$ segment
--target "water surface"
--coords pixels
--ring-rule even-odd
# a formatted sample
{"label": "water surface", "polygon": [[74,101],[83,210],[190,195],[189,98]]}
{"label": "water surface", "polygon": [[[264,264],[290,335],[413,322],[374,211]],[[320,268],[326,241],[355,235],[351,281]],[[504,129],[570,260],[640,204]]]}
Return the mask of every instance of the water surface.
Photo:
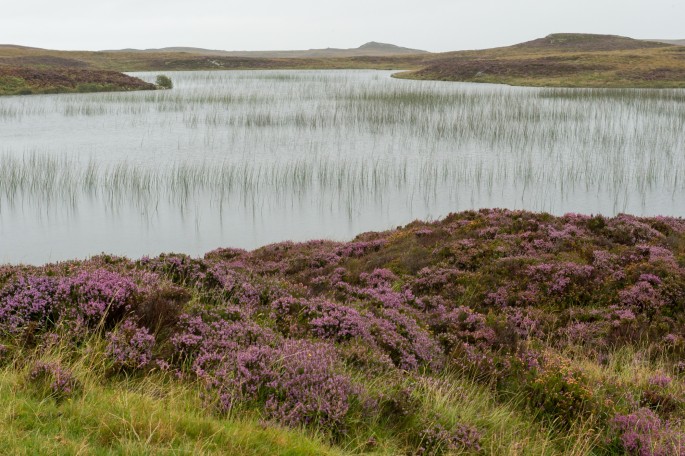
{"label": "water surface", "polygon": [[[198,255],[220,246],[251,248],[278,241],[323,238],[346,240],[363,231],[388,229],[418,219],[440,218],[450,212],[483,207],[505,207],[563,214],[567,212],[685,216],[685,90],[585,90],[516,88],[507,86],[399,80],[382,71],[237,71],[169,73],[176,87],[171,91],[56,95],[0,98],[0,262],[38,263],[84,257],[103,252],[136,257],[172,251]],[[142,78],[153,82],[157,73],[139,73]]]}

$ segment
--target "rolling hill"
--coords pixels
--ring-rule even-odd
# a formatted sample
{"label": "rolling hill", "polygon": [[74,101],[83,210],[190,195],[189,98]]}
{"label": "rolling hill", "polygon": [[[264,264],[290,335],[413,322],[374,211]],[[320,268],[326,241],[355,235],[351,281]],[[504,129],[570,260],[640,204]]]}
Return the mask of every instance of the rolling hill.
{"label": "rolling hill", "polygon": [[680,46],[685,46],[685,39],[676,40],[660,39],[650,39],[645,41],[669,44]]}
{"label": "rolling hill", "polygon": [[662,47],[664,43],[654,42],[613,35],[584,34],[562,33],[558,33],[512,46],[519,49],[542,50],[564,52],[584,52],[607,51],[623,50],[646,49]]}
{"label": "rolling hill", "polygon": [[402,78],[453,81],[494,83],[527,86],[570,87],[685,87],[685,48],[678,46],[611,35],[569,34],[553,34],[543,38],[511,46],[486,50],[453,52],[436,55],[422,69],[395,75]]}
{"label": "rolling hill", "polygon": [[333,48],[302,50],[268,51],[235,51],[215,50],[191,47],[168,47],[164,48],[139,50],[135,49],[128,49],[103,52],[121,52],[134,53],[138,52],[149,53],[162,53],[179,52],[209,56],[241,57],[264,58],[325,58],[348,57],[381,57],[403,55],[430,54],[426,51],[407,48],[385,43],[373,42],[369,42],[357,48],[343,49]]}
{"label": "rolling hill", "polygon": [[664,43],[611,35],[565,33],[552,35],[511,46],[481,50],[432,53],[381,43],[371,42],[354,49],[316,49],[305,51],[284,51],[234,52],[194,48],[171,48],[140,50],[98,51],[59,51],[0,44],[0,66],[25,67],[40,69],[67,68],[87,70],[146,71],[281,69],[400,69],[406,71],[395,75],[400,78],[413,79],[491,83],[533,86],[566,87],[614,87],[618,88],[643,87],[685,87],[685,47]]}

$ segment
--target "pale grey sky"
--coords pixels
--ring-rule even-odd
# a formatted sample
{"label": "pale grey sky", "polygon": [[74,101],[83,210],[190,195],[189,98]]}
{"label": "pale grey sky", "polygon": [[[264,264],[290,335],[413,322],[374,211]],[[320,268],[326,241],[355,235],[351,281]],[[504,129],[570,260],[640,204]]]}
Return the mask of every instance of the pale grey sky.
{"label": "pale grey sky", "polygon": [[512,44],[559,32],[607,33],[642,38],[662,38],[685,39],[685,0],[356,0],[334,1],[312,0],[250,0],[246,1],[216,0],[121,0],[115,1],[79,0],[2,0],[0,11],[0,44],[17,44],[55,49],[81,49],[90,50],[176,46],[190,46],[230,50],[270,50],[336,47],[356,47],[368,41],[378,41],[434,51],[484,48]]}

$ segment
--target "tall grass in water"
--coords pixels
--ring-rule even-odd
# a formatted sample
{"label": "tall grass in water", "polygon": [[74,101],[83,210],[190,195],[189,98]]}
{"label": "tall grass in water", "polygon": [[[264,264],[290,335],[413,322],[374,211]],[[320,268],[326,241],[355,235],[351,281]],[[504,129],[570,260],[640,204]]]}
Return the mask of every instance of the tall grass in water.
{"label": "tall grass in water", "polygon": [[470,188],[485,192],[491,192],[502,186],[530,188],[532,193],[556,188],[570,191],[579,189],[587,192],[619,194],[647,192],[656,187],[671,194],[685,191],[685,181],[679,177],[681,167],[667,167],[653,159],[647,160],[639,167],[618,160],[608,163],[610,168],[593,167],[588,163],[572,163],[564,168],[558,157],[539,162],[523,158],[513,164],[503,157],[490,164],[477,159],[423,156],[412,159],[405,157],[372,158],[319,156],[312,158],[285,159],[269,163],[240,160],[220,163],[182,162],[156,168],[139,166],[130,161],[102,164],[95,160],[81,161],[65,156],[30,153],[23,155],[7,154],[0,156],[0,200],[10,205],[19,200],[45,205],[76,201],[83,197],[107,199],[110,203],[134,202],[140,207],[152,207],[163,201],[183,205],[198,197],[208,198],[217,203],[234,200],[250,203],[264,199],[296,200],[304,195],[316,195],[320,198],[335,196],[346,204],[353,205],[375,200],[391,193],[410,194],[429,205],[431,200]]}

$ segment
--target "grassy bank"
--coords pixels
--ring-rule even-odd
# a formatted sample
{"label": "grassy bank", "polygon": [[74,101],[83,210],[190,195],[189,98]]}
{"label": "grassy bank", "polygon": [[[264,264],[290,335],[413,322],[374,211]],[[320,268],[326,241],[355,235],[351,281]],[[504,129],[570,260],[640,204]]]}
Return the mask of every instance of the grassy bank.
{"label": "grassy bank", "polygon": [[55,68],[25,67],[0,65],[0,95],[50,94],[55,93],[75,93],[144,90],[154,90],[156,86],[136,78],[114,71],[94,70],[79,68],[53,67]]}
{"label": "grassy bank", "polygon": [[7,266],[0,268],[0,415],[6,424],[0,432],[2,452],[73,452],[297,454],[636,454],[683,454],[685,399],[683,355],[685,351],[685,223],[682,219],[568,215],[561,217],[525,212],[484,210],[454,214],[434,223],[417,222],[385,233],[366,233],[347,243],[320,241],[275,244],[251,252],[221,248],[199,259],[173,254],[133,261],[109,256],[37,267]]}
{"label": "grassy bank", "polygon": [[214,417],[203,412],[199,407],[196,392],[189,387],[176,384],[159,376],[152,376],[145,379],[119,379],[109,382],[97,377],[97,368],[72,360],[71,368],[83,383],[77,397],[61,400],[47,398],[26,383],[26,371],[5,368],[0,374],[0,416],[4,422],[0,435],[0,451],[4,454],[234,454],[248,455],[279,454],[301,455],[338,454],[315,436],[274,426],[266,427],[253,418],[229,419]]}

